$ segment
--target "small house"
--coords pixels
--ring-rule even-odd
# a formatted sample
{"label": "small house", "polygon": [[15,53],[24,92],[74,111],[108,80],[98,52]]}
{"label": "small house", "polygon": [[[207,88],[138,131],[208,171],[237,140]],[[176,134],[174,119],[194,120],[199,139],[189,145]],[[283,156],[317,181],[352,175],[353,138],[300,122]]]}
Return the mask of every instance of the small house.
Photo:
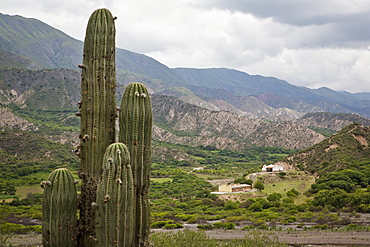
{"label": "small house", "polygon": [[284,169],[284,167],[280,165],[275,165],[271,164],[269,165],[263,165],[262,170],[264,172],[282,172]]}
{"label": "small house", "polygon": [[226,184],[228,185],[223,185],[219,186],[219,192],[233,193],[234,192],[247,192],[251,190],[252,188],[252,186],[248,184]]}

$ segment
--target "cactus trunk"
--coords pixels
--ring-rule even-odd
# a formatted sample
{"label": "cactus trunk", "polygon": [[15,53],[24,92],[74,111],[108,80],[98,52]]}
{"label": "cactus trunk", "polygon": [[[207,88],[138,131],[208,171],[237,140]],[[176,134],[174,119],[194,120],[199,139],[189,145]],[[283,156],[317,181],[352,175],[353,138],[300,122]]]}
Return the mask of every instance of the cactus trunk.
{"label": "cactus trunk", "polygon": [[114,18],[108,9],[98,9],[92,13],[87,26],[84,46],[83,63],[80,67],[82,71],[81,95],[82,99],[80,106],[81,123],[80,148],[81,170],[80,168],[79,176],[83,181],[81,190],[80,219],[82,231],[79,239],[83,239],[78,246],[93,246],[92,236],[95,234],[95,213],[91,208],[91,204],[95,201],[96,195],[96,185],[101,176],[103,156],[106,149],[110,144],[115,142],[115,123],[116,115],[115,92],[116,88],[115,69],[115,31]]}
{"label": "cactus trunk", "polygon": [[68,169],[62,168],[53,171],[50,175],[47,181],[43,181],[40,185],[44,188],[43,199],[43,221],[42,225],[43,237],[43,246],[58,246],[71,247],[76,246],[77,241],[76,236],[77,212],[77,196],[75,184],[72,174]]}
{"label": "cactus trunk", "polygon": [[102,178],[97,187],[97,219],[96,236],[97,246],[108,246],[131,247],[133,239],[133,221],[134,199],[133,177],[130,164],[130,156],[126,146],[121,143],[115,143],[110,145],[107,149],[103,159],[103,169]]}
{"label": "cactus trunk", "polygon": [[149,244],[148,239],[150,226],[149,197],[150,170],[151,162],[152,115],[151,101],[146,87],[140,83],[131,83],[126,89],[122,99],[119,120],[120,131],[119,138],[120,142],[125,143],[127,146],[130,153],[131,161],[131,166],[133,171],[135,194],[136,199],[135,201],[136,207],[135,205],[134,237],[135,237],[133,246],[146,246]]}

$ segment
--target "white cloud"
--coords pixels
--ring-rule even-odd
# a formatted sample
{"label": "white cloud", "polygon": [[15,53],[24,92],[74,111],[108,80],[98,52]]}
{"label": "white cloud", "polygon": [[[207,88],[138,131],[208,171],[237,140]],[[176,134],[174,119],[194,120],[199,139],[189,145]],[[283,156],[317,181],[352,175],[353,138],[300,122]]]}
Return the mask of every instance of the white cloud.
{"label": "white cloud", "polygon": [[286,80],[290,82],[294,81],[296,85],[304,86],[312,88],[328,87],[339,91],[343,90],[353,92],[365,91],[370,92],[370,83],[368,83],[368,75],[370,67],[370,52],[357,49],[336,49],[325,48],[321,49],[306,49],[292,50],[285,49],[280,55],[273,57],[269,57],[259,62],[248,68],[251,71],[256,74],[260,74],[260,72]]}

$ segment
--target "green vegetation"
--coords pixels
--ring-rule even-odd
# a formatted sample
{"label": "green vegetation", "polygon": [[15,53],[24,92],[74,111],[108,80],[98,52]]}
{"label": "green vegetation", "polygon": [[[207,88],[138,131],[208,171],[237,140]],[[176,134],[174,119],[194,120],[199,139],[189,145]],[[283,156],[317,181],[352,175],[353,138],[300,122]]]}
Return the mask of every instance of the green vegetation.
{"label": "green vegetation", "polygon": [[[259,171],[263,164],[268,164],[277,162],[282,157],[293,152],[293,150],[284,149],[282,148],[260,147],[252,147],[252,148],[240,151],[224,150],[218,149],[213,146],[206,146],[192,147],[184,145],[174,144],[170,144],[162,142],[154,141],[154,147],[164,147],[179,150],[186,159],[180,161],[172,158],[173,159],[168,158],[164,162],[162,157],[154,154],[153,161],[155,162],[152,166],[152,171],[151,176],[155,178],[164,177],[168,177],[174,174],[192,171],[198,176],[208,179],[228,178],[232,177],[236,179],[246,180],[243,175]],[[194,170],[192,169],[200,166],[204,169]],[[251,181],[243,181],[247,183]]]}
{"label": "green vegetation", "polygon": [[328,173],[317,179],[315,184],[312,185],[310,192],[315,194],[321,190],[329,190],[337,188],[344,190],[347,192],[355,192],[357,187],[365,188],[369,185],[370,177],[370,163],[365,162],[367,163],[359,165],[357,170],[347,169],[342,170],[335,172]]}
{"label": "green vegetation", "polygon": [[[370,128],[361,126],[360,124],[354,123],[344,128],[336,134],[325,140],[306,149],[300,151],[282,160],[298,167],[302,170],[312,173],[316,173],[320,176],[340,170],[349,169],[355,170],[360,169],[365,164],[370,163],[368,144],[370,143]],[[366,166],[364,170],[368,169]]]}
{"label": "green vegetation", "polygon": [[19,117],[37,125],[38,129],[32,132],[40,134],[59,135],[65,132],[78,132],[79,128],[79,119],[75,116],[76,112],[76,108],[61,110],[42,110],[38,109],[22,108],[16,105],[10,105],[10,110],[15,113]]}
{"label": "green vegetation", "polygon": [[151,240],[155,246],[168,247],[196,247],[200,246],[205,247],[267,247],[265,246],[274,247],[285,247],[288,245],[277,242],[277,236],[272,234],[259,231],[253,232],[250,236],[246,236],[242,239],[238,239],[226,240],[221,242],[215,239],[211,239],[206,235],[204,231],[195,231],[183,230],[185,231],[169,232],[163,232],[155,233],[151,235]]}
{"label": "green vegetation", "polygon": [[37,184],[46,179],[48,175],[48,173],[57,168],[63,167],[67,167],[72,170],[76,170],[78,165],[78,159],[71,150],[73,149],[68,145],[65,145],[47,140],[41,136],[28,132],[17,130],[5,130],[0,132],[0,171],[0,185],[3,185],[8,188],[8,192],[3,190],[0,193],[7,194],[14,190],[11,186],[24,186]]}

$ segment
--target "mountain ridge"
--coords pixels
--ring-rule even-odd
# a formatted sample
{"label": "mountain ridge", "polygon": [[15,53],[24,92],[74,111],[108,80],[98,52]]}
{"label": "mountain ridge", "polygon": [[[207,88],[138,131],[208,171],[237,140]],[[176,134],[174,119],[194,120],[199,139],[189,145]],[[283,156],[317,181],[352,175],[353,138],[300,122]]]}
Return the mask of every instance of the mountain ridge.
{"label": "mountain ridge", "polygon": [[[250,75],[244,72],[233,69],[221,68],[197,69],[187,68],[176,68],[172,69],[145,55],[132,52],[123,49],[117,48],[116,56],[117,78],[118,84],[128,85],[129,80],[143,81],[149,87],[150,91],[156,93],[176,87],[186,87],[199,97],[211,97],[219,100],[221,99],[202,91],[196,91],[201,87],[205,87],[211,91],[215,89],[223,89],[235,96],[241,96],[254,97],[254,113],[251,107],[241,110],[248,116],[266,118],[270,113],[274,115],[282,113],[287,109],[302,113],[326,111],[337,113],[356,113],[366,117],[370,117],[370,102],[367,98],[367,94],[353,94],[346,92],[336,92],[332,90],[323,88],[315,90],[293,85],[285,81],[272,77],[266,77],[259,75]],[[75,39],[56,29],[38,20],[16,16],[0,14],[0,49],[5,51],[24,56],[47,68],[68,68],[77,70],[77,65],[81,62],[83,42]],[[239,109],[238,102],[226,101]],[[278,110],[279,113],[267,109],[266,105]],[[199,98],[187,99],[195,103]],[[271,116],[271,120],[275,121],[277,116]],[[289,118],[290,112],[286,112]],[[267,98],[266,94],[271,94]]]}
{"label": "mountain ridge", "polygon": [[[323,111],[324,109],[351,113],[356,110],[356,103],[362,103],[361,107],[367,105],[366,94],[351,94],[347,92],[338,92],[325,88],[314,90],[295,86],[285,81],[276,78],[257,75],[250,75],[244,72],[225,68],[199,69],[189,69],[183,68],[171,69],[148,56],[117,48],[117,96],[119,100],[125,85],[132,81],[140,81],[146,84],[153,96],[157,120],[156,132],[160,140],[167,140],[173,143],[189,143],[196,146],[203,142],[222,148],[241,149],[249,145],[276,146],[287,148],[301,149],[320,141],[323,137],[316,128],[323,129],[328,128],[312,121],[288,122],[294,119],[298,119],[307,113]],[[6,106],[12,106],[13,113],[17,115],[17,107],[34,111],[49,111],[53,114],[66,111],[68,118],[62,121],[75,123],[68,114],[75,109],[80,97],[79,92],[80,74],[76,66],[82,58],[82,41],[78,41],[38,20],[0,14],[0,40],[7,40],[0,48],[6,56],[0,71],[0,103]],[[183,116],[179,109],[170,108],[170,104],[178,104],[189,110],[196,108],[166,97],[159,94],[174,96],[188,102],[208,109],[198,109]],[[50,67],[31,71],[28,67],[33,63],[37,65],[33,59],[38,53],[31,54],[34,48],[44,44],[48,50],[38,60],[43,66]],[[178,118],[176,123],[169,121],[163,114],[170,114],[171,110]],[[161,99],[166,107],[158,105],[155,99]],[[25,42],[25,37],[31,37],[29,47]],[[338,123],[343,127],[343,121],[338,119]],[[335,103],[334,100],[339,100],[344,104]],[[68,68],[57,68],[64,65]],[[227,124],[234,127],[228,129]],[[5,64],[8,57],[9,64]],[[193,125],[193,129],[186,129]],[[237,129],[243,129],[242,133]],[[156,107],[163,110],[158,111]],[[338,131],[337,126],[334,131]]]}

